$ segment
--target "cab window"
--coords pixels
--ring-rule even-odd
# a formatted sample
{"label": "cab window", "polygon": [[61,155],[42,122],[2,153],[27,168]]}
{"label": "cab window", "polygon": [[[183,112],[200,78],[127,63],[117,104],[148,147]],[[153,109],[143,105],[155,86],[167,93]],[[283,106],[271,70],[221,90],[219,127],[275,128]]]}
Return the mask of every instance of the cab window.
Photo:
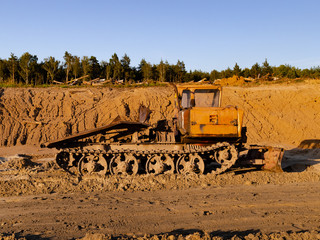
{"label": "cab window", "polygon": [[220,98],[219,90],[217,89],[198,89],[194,91],[195,105],[195,107],[219,107],[219,96]]}
{"label": "cab window", "polygon": [[192,107],[191,106],[191,91],[189,90],[183,90],[182,94],[181,105],[183,109],[188,108]]}

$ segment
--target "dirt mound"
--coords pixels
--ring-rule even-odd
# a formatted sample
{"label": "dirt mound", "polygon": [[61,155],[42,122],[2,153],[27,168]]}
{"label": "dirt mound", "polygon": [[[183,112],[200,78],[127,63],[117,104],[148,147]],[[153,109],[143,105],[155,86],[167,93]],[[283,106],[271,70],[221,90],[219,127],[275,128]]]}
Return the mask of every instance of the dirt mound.
{"label": "dirt mound", "polygon": [[[82,238],[78,238],[78,240],[104,240],[119,239],[126,240],[130,239],[145,240],[185,240],[224,240],[228,239],[237,240],[248,240],[252,239],[257,240],[281,240],[279,239],[294,240],[299,239],[303,240],[320,239],[320,231],[303,231],[301,232],[288,232],[266,233],[257,232],[249,233],[239,233],[233,232],[227,233],[219,232],[215,233],[197,232],[189,234],[170,234],[148,235],[144,235],[143,237],[131,236],[118,236],[108,235],[96,233],[88,233]],[[7,235],[0,235],[0,240],[24,240],[27,239],[23,237],[19,237],[15,234]]]}
{"label": "dirt mound", "polygon": [[66,89],[58,88],[48,88],[44,89],[36,88],[28,88],[24,89],[12,88],[5,89],[0,97],[0,123],[0,146],[10,146],[18,144],[33,144],[38,145],[42,142],[45,142],[67,136],[73,133],[102,126],[109,123],[118,116],[125,120],[137,120],[139,104],[143,104],[148,107],[153,111],[151,115],[151,124],[160,119],[171,117],[173,110],[173,91],[159,87],[157,88],[123,89],[97,88]]}
{"label": "dirt mound", "polygon": [[1,164],[0,169],[15,169],[20,170],[24,169],[31,168],[35,167],[37,164],[32,161],[30,156],[21,154],[16,154],[16,155],[5,158],[1,158],[4,159],[0,164]]}
{"label": "dirt mound", "polygon": [[22,237],[15,236],[17,235],[15,234],[5,235],[0,233],[0,240],[26,240],[26,238]]}
{"label": "dirt mound", "polygon": [[230,86],[228,85],[235,86],[243,86],[245,84],[245,80],[244,77],[239,77],[235,75],[232,77],[219,79],[215,81],[215,84],[218,84],[222,86]]}
{"label": "dirt mound", "polygon": [[53,164],[48,164],[48,167],[38,168],[27,172],[21,171],[12,171],[2,172],[0,179],[0,196],[6,196],[58,193],[62,194],[67,193],[90,193],[95,191],[112,192],[123,192],[127,191],[132,192],[142,191],[177,190],[189,189],[197,187],[219,187],[233,185],[254,185],[277,184],[295,183],[304,182],[320,182],[320,171],[315,171],[311,168],[302,172],[278,173],[255,171],[246,172],[242,171],[231,172],[220,175],[209,174],[203,175],[198,175],[194,174],[188,175],[183,175],[173,174],[153,176],[154,175],[140,175],[132,176],[110,175],[104,177],[96,175],[86,176],[80,179],[70,175],[58,168]]}
{"label": "dirt mound", "polygon": [[[9,88],[3,90],[0,99],[0,146],[8,146],[25,144],[34,145],[64,137],[77,132],[109,124],[117,116],[127,120],[137,120],[139,104],[144,104],[152,110],[151,123],[164,118],[172,119],[174,112],[174,92],[172,87],[157,87],[155,88],[117,89],[103,88],[74,88],[70,89],[56,88]],[[247,128],[248,142],[252,144],[263,144],[280,145],[290,148],[297,146],[305,139],[319,139],[320,126],[318,122],[320,111],[319,84],[305,84],[301,85],[275,85],[245,88],[241,87],[225,87],[222,96],[222,106],[235,105],[244,110],[245,114],[244,124]]]}
{"label": "dirt mound", "polygon": [[319,139],[320,125],[318,120],[320,117],[320,96],[319,98],[320,85],[294,85],[290,86],[282,85],[273,85],[271,86],[264,86],[247,88],[235,87],[227,87],[223,93],[222,105],[233,104],[244,110],[245,114],[244,120],[244,124],[247,128],[248,142],[252,144],[264,144],[279,145],[289,148],[297,146],[304,140],[309,139]]}
{"label": "dirt mound", "polygon": [[279,239],[294,240],[299,239],[303,240],[320,239],[320,232],[318,231],[287,232],[267,233],[255,232],[251,233],[247,233],[248,231],[243,233],[231,232],[225,233],[217,231],[217,233],[196,232],[191,234],[168,234],[150,235],[146,235],[142,237],[132,236],[122,236],[116,237],[111,235],[107,235],[94,233],[88,233],[83,237],[78,240],[100,240],[123,239],[151,240],[184,240],[182,239],[191,240],[223,240],[227,239],[238,240],[248,240],[252,239],[257,240],[281,240]]}

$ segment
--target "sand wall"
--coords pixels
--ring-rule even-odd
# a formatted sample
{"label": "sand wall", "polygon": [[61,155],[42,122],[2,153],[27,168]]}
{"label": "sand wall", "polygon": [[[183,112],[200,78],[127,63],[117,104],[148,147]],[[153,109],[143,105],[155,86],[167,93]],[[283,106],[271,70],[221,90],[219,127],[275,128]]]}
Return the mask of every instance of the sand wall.
{"label": "sand wall", "polygon": [[[160,119],[172,117],[174,108],[173,100],[174,96],[173,88],[167,87],[121,89],[99,88],[53,88],[14,88],[0,89],[0,146],[8,146],[24,144],[38,145],[43,142],[52,140],[87,129],[98,127],[110,123],[117,115],[127,120],[137,120],[139,104],[143,104],[147,106],[153,111],[151,115],[151,124]],[[320,110],[320,85],[298,85],[264,86],[247,88],[235,87],[224,87],[222,105],[236,105],[245,111],[244,125],[247,126],[249,143],[267,144],[289,146],[297,146],[302,140],[319,138],[320,132],[319,114]]]}

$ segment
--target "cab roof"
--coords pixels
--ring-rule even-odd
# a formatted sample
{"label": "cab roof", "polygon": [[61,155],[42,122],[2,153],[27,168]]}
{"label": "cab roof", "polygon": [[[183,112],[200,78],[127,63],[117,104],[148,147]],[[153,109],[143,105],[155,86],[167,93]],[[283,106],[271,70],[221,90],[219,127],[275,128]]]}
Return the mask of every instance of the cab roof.
{"label": "cab roof", "polygon": [[205,84],[207,85],[201,84],[203,85],[193,84],[180,84],[176,85],[178,92],[178,93],[181,97],[183,90],[190,90],[192,92],[199,89],[204,90],[217,90],[221,91],[222,87],[219,85],[213,85]]}

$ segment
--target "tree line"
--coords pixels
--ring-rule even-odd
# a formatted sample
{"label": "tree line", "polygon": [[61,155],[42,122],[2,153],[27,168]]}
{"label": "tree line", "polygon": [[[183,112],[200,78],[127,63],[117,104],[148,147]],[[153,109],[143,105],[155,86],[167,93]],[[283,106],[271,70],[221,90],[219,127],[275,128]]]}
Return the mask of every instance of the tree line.
{"label": "tree line", "polygon": [[214,70],[207,72],[199,70],[190,71],[186,71],[185,65],[183,61],[178,60],[176,64],[170,64],[166,61],[161,60],[159,64],[152,64],[144,59],[142,59],[137,67],[131,66],[131,60],[127,54],[119,58],[115,52],[108,61],[103,61],[99,62],[96,57],[92,56],[91,57],[85,56],[81,58],[66,51],[63,57],[64,61],[60,61],[51,56],[39,62],[38,57],[27,52],[18,57],[11,53],[10,57],[6,59],[0,59],[0,82],[5,83],[33,85],[50,84],[56,81],[66,83],[73,79],[76,79],[81,77],[85,80],[100,79],[105,79],[114,82],[121,80],[127,83],[133,83],[149,81],[164,82],[181,82],[198,81],[204,79],[211,81],[218,79],[231,77],[235,75],[247,78],[288,78],[292,79],[297,78],[320,78],[320,66],[307,69],[301,69],[288,65],[270,66],[267,59],[261,64],[257,63],[250,68],[241,69],[236,62],[233,68],[228,68],[222,71]]}

